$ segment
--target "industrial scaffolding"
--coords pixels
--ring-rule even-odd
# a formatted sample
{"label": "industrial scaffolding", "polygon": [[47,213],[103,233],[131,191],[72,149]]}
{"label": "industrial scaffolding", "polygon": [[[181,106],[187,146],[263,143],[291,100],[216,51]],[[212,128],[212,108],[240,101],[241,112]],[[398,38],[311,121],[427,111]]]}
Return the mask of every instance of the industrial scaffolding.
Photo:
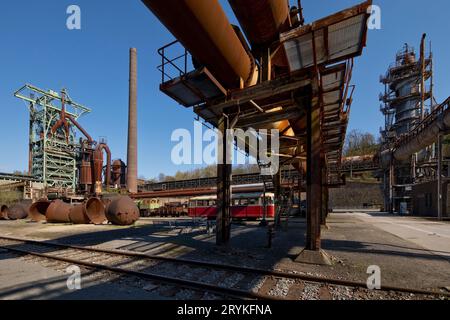
{"label": "industrial scaffolding", "polygon": [[77,120],[82,116],[91,112],[90,109],[77,103],[71,99],[66,90],[63,90],[61,95],[53,90],[46,91],[31,85],[27,84],[15,92],[14,96],[24,101],[27,105],[30,113],[29,128],[29,173],[36,179],[42,182],[48,191],[63,192],[76,192],[78,174],[77,169],[77,155],[79,154],[80,144],[76,139],[76,133],[73,127],[69,128],[66,135],[63,127],[59,128],[55,134],[51,132],[53,127],[60,118],[63,102],[62,96],[64,95],[65,105],[67,109],[66,114]]}

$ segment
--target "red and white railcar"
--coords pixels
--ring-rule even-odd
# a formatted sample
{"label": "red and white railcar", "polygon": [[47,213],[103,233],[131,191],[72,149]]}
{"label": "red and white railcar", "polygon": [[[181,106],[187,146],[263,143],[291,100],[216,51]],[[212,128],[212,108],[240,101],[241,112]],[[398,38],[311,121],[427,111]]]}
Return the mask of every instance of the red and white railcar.
{"label": "red and white railcar", "polygon": [[[233,219],[249,220],[262,219],[264,216],[264,192],[257,192],[259,193],[254,193],[232,194],[232,202],[231,213]],[[190,198],[188,212],[190,217],[195,218],[207,218],[211,220],[216,218],[217,214],[217,196],[201,196],[201,197]],[[274,197],[274,193],[266,193],[266,201],[267,213],[266,218],[274,218],[275,214]]]}

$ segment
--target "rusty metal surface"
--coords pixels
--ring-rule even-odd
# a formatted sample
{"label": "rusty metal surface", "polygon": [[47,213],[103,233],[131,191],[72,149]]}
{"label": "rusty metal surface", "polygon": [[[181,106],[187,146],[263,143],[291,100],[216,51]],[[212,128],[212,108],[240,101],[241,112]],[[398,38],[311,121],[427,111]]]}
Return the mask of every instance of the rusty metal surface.
{"label": "rusty metal surface", "polygon": [[137,135],[137,50],[131,47],[130,52],[129,86],[129,107],[128,130],[127,166],[127,187],[129,192],[133,193],[137,192],[138,164]]}
{"label": "rusty metal surface", "polygon": [[108,221],[115,225],[125,226],[134,224],[140,217],[140,213],[138,208],[134,202],[130,197],[126,196],[118,196],[120,197],[112,198],[110,204],[106,206],[108,209],[106,213],[106,218],[107,216]]}
{"label": "rusty metal surface", "polygon": [[103,224],[107,220],[105,210],[105,206],[101,200],[97,198],[92,198],[87,201],[83,202],[83,203],[73,207],[72,208],[69,213],[70,221],[75,224],[90,224],[90,223],[98,225]]}
{"label": "rusty metal surface", "polygon": [[251,81],[255,68],[254,60],[244,47],[230,23],[218,0],[199,1],[195,0],[143,0],[143,2],[184,46],[200,64],[208,68],[224,87],[231,89],[240,87],[240,79],[247,83]]}
{"label": "rusty metal surface", "polygon": [[125,169],[125,164],[120,160],[115,160],[112,165],[112,185],[115,186],[121,186],[122,184],[123,176]]}
{"label": "rusty metal surface", "polygon": [[9,207],[5,205],[2,205],[0,208],[0,220],[7,220],[8,218]]}
{"label": "rusty metal surface", "polygon": [[85,208],[86,214],[92,224],[102,224],[106,221],[107,221],[106,215],[105,206],[102,201],[98,198],[90,198],[85,204]]}
{"label": "rusty metal surface", "polygon": [[107,214],[109,206],[114,198],[102,198],[101,200],[105,208],[105,214]]}
{"label": "rusty metal surface", "polygon": [[93,175],[95,183],[99,183],[103,184],[103,169],[104,161],[103,152],[105,152],[107,156],[106,167],[106,171],[107,173],[105,177],[105,182],[106,186],[110,186],[111,180],[111,157],[112,159],[110,148],[104,143],[99,143],[93,153]]}
{"label": "rusty metal surface", "polygon": [[246,35],[253,47],[264,45],[269,45],[273,42],[279,39],[279,34],[290,29],[289,5],[287,0],[229,0],[229,2]]}
{"label": "rusty metal surface", "polygon": [[45,221],[46,219],[46,214],[47,210],[51,203],[50,201],[46,200],[40,200],[32,204],[29,210],[29,216],[32,221],[36,222]]}
{"label": "rusty metal surface", "polygon": [[25,219],[28,217],[29,213],[30,204],[25,202],[21,202],[16,204],[10,208],[9,209],[7,213],[10,220],[20,220]]}
{"label": "rusty metal surface", "polygon": [[70,221],[74,224],[87,224],[91,223],[89,218],[86,214],[86,210],[85,203],[82,203],[71,208],[69,215]]}
{"label": "rusty metal surface", "polygon": [[93,182],[92,175],[92,170],[91,163],[88,161],[83,161],[81,162],[80,171],[80,182],[79,180],[80,185],[92,185],[92,180]]}
{"label": "rusty metal surface", "polygon": [[54,223],[70,223],[70,217],[69,215],[72,208],[72,206],[60,200],[54,200],[50,205],[47,210],[46,214],[47,222]]}

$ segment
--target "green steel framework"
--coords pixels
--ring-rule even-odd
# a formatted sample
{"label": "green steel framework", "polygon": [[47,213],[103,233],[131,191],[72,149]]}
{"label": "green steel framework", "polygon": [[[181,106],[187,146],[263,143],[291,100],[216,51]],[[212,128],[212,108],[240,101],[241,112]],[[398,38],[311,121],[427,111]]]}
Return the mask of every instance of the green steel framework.
{"label": "green steel framework", "polygon": [[[61,191],[70,191],[75,192],[77,184],[77,157],[79,153],[80,145],[76,140],[76,132],[72,126],[68,138],[61,128],[52,136],[51,131],[54,124],[59,120],[60,116],[62,100],[60,94],[51,90],[47,91],[43,90],[31,85],[27,84],[15,92],[14,96],[25,101],[28,105],[30,115],[29,138],[30,166],[29,170],[33,177],[43,182],[45,187],[49,189]],[[69,114],[76,120],[82,116],[91,112],[90,109],[71,100],[71,99],[64,88],[66,109],[66,113]]]}

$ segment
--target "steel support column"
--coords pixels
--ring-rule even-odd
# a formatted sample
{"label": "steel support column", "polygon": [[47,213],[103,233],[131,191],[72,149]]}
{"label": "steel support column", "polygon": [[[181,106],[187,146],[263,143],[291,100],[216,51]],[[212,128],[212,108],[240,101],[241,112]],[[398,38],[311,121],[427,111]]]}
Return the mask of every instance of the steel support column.
{"label": "steel support column", "polygon": [[275,222],[275,226],[278,227],[281,225],[281,213],[282,215],[281,209],[283,205],[282,192],[281,188],[282,182],[282,180],[281,167],[278,172],[274,175],[274,187],[275,203],[276,211]]}
{"label": "steel support column", "polygon": [[442,150],[442,142],[443,138],[442,134],[438,134],[437,153],[437,165],[438,163],[437,172],[437,201],[438,219],[441,220],[443,219],[443,193],[442,182],[443,184],[442,177],[442,171],[443,167],[442,162],[443,155]]}
{"label": "steel support column", "polygon": [[298,179],[298,202],[299,200],[298,204],[300,212],[300,215],[303,215],[301,206],[302,202],[302,189],[303,177],[303,173],[301,172]]}
{"label": "steel support column", "polygon": [[217,172],[218,171],[217,203],[218,209],[216,235],[216,244],[220,246],[228,244],[231,236],[231,196],[232,192],[231,188],[232,178],[232,163],[230,157],[231,156],[227,151],[228,142],[227,135],[227,130],[229,127],[229,120],[227,117],[223,117],[220,121],[218,128],[221,135],[221,141],[219,141],[219,155]]}
{"label": "steel support column", "polygon": [[326,161],[324,156],[322,153],[321,158],[322,169],[321,172],[322,176],[321,181],[322,181],[321,190],[322,188],[321,197],[321,220],[320,222],[322,226],[326,226],[328,214],[328,199],[327,197],[328,187],[326,186],[327,182],[327,174]]}
{"label": "steel support column", "polygon": [[394,166],[392,162],[391,162],[389,170],[389,213],[393,214],[395,210],[394,197]]}
{"label": "steel support column", "polygon": [[321,247],[321,232],[320,228],[322,205],[321,201],[322,193],[322,173],[321,150],[320,114],[320,108],[318,98],[314,97],[310,108],[308,108],[307,115],[307,185],[307,238],[306,249],[313,251],[320,251]]}
{"label": "steel support column", "polygon": [[329,189],[327,186],[323,186],[322,189],[322,210],[321,221],[321,225],[326,227],[327,225],[327,221],[329,213]]}

